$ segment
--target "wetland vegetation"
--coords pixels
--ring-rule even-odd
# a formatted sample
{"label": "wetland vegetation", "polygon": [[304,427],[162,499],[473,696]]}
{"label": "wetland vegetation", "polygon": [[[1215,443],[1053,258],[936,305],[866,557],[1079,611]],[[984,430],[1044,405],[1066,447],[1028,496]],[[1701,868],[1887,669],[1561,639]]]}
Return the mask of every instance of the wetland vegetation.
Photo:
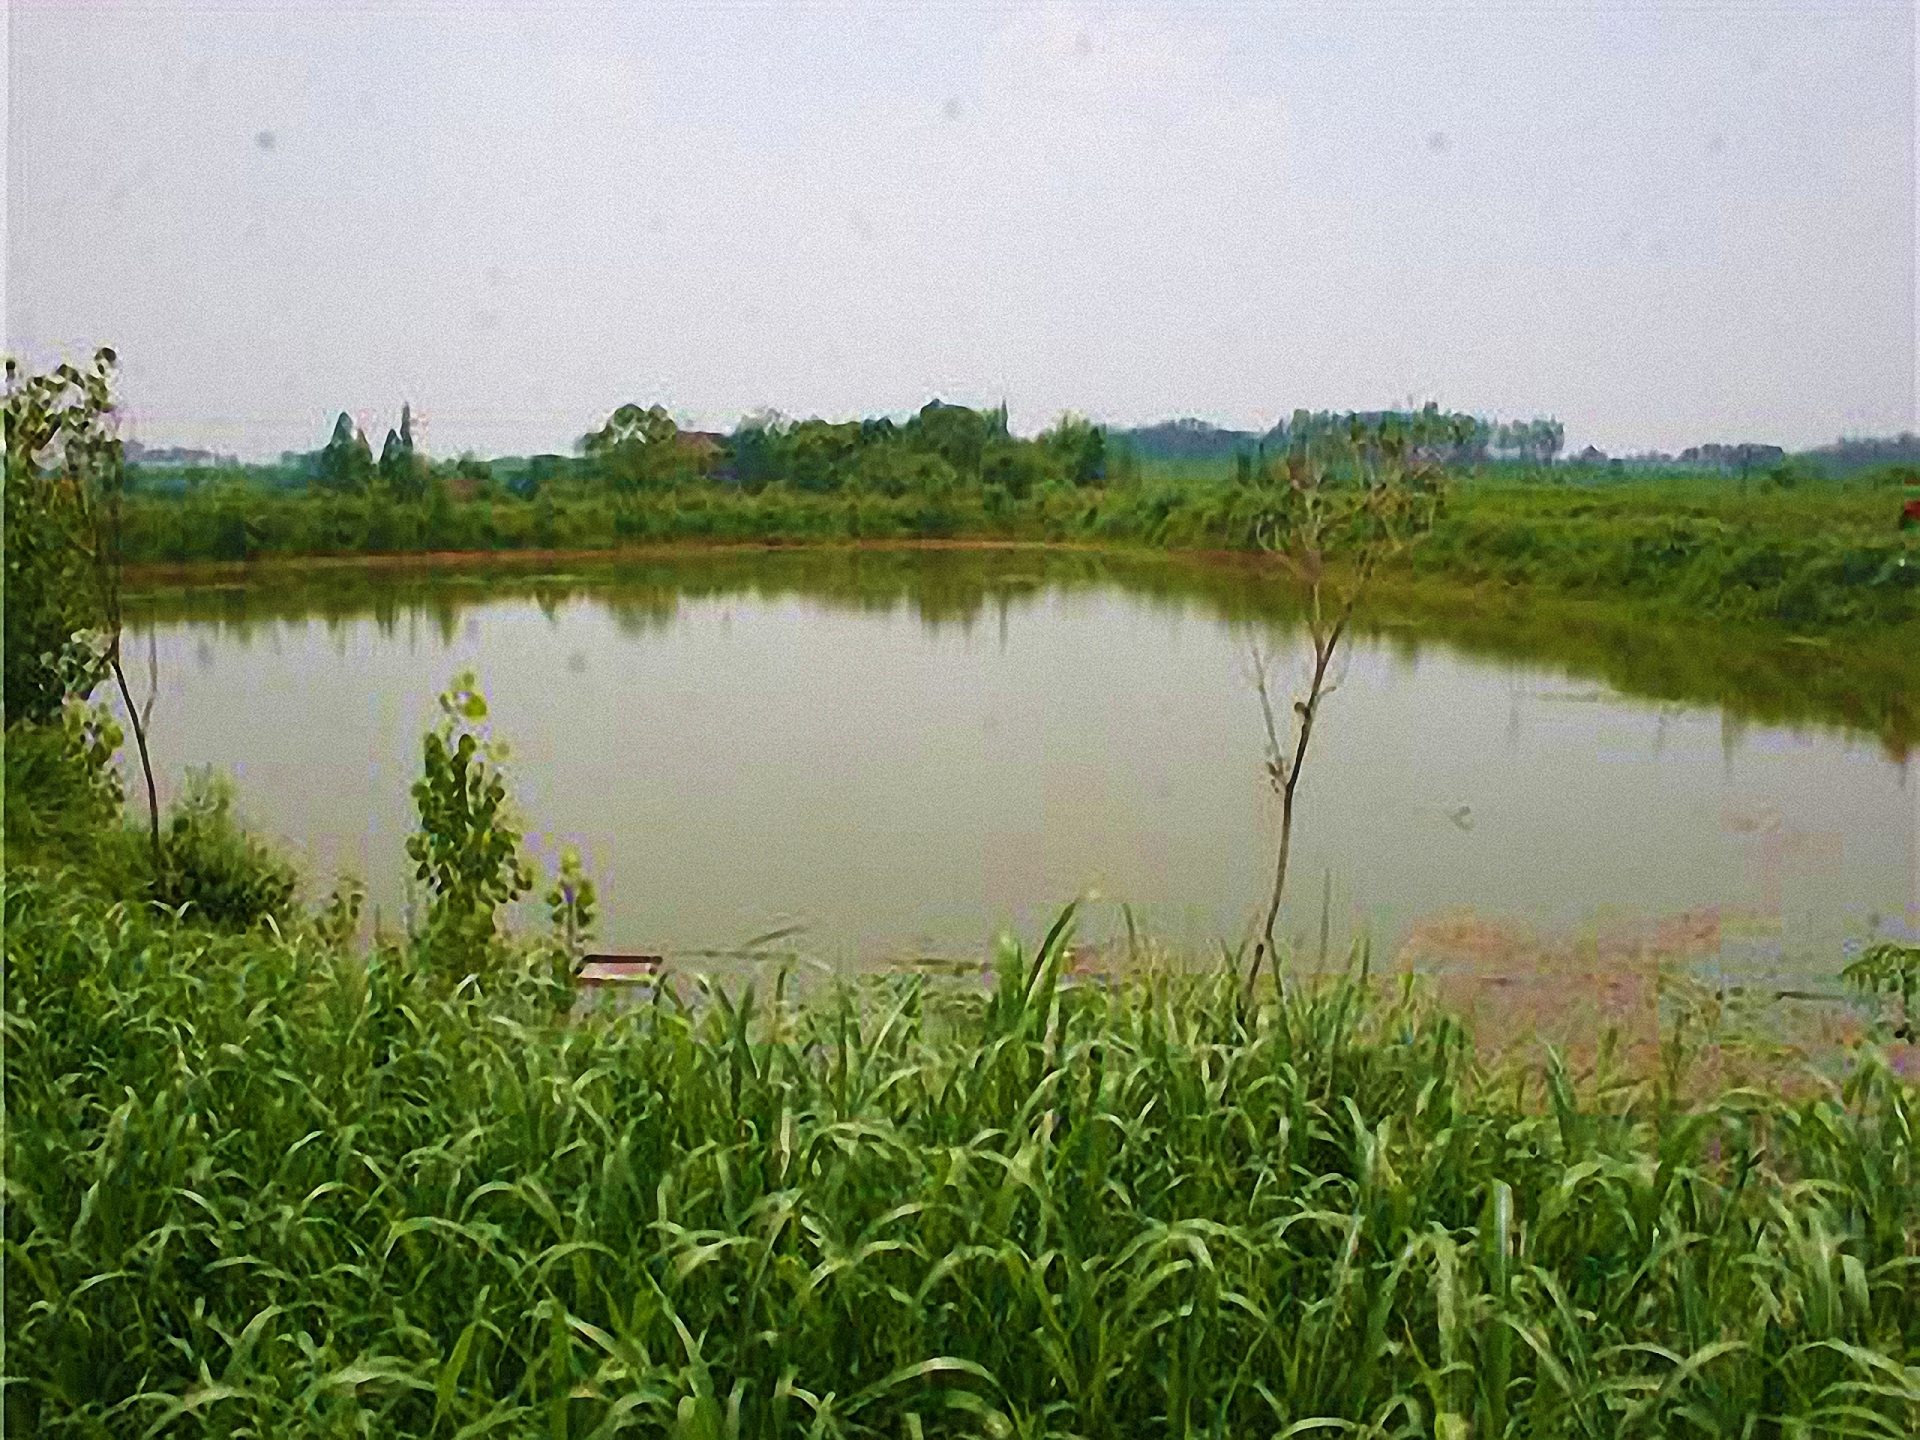
{"label": "wetland vegetation", "polygon": [[1909,1435],[1920,1421],[1915,1085],[1863,1050],[1846,1080],[1803,1093],[1692,1084],[1693,1034],[1678,1028],[1653,1069],[1486,1069],[1447,1016],[1359,979],[1266,989],[1249,1005],[1235,976],[1141,968],[1116,985],[1066,984],[1064,925],[1034,951],[1003,948],[985,987],[904,977],[813,998],[664,986],[637,1009],[577,1013],[552,965],[522,950],[449,966],[436,942],[391,939],[358,953],[313,932],[224,936],[19,876],[7,891],[9,1426],[22,1434],[1185,1435]]}
{"label": "wetland vegetation", "polygon": [[1913,537],[1898,527],[1902,487],[1915,484],[1914,467],[1890,462],[1831,477],[1794,459],[1748,474],[1543,464],[1522,450],[1488,452],[1486,422],[1434,409],[1363,417],[1300,414],[1249,453],[1223,459],[1143,460],[1072,414],[1032,440],[1008,434],[1004,414],[933,403],[905,423],[761,420],[726,436],[681,433],[661,410],[626,406],[583,440],[581,458],[430,463],[390,438],[388,467],[356,466],[340,437],[305,463],[269,470],[155,472],[136,483],[128,503],[124,559],[139,568],[322,555],[617,550],[681,544],[804,544],[971,539],[1196,551],[1263,551],[1261,523],[1309,456],[1331,455],[1338,474],[1396,440],[1451,476],[1431,538],[1390,568],[1404,578],[1629,603],[1665,621],[1766,621],[1799,633],[1886,632],[1886,643],[1911,645],[1920,598]]}
{"label": "wetland vegetation", "polygon": [[[122,637],[66,577],[75,493],[119,478],[84,395],[66,432],[88,443],[7,448],[6,1424],[33,1435],[837,1435],[1910,1436],[1920,1424],[1920,1092],[1881,1043],[1910,1022],[1912,951],[1884,945],[1853,976],[1900,999],[1832,1073],[1745,1062],[1706,1004],[1676,1004],[1653,1051],[1489,1057],[1408,977],[1381,984],[1361,946],[1344,976],[1251,969],[1247,949],[1181,956],[1143,939],[1104,975],[1076,959],[1071,910],[1029,949],[1009,940],[968,973],[720,986],[669,973],[635,1006],[597,1006],[573,977],[596,916],[576,863],[546,889],[533,872],[478,692],[456,685],[417,750],[411,859],[425,905],[409,925],[367,928],[353,886],[303,905],[286,860],[241,830],[217,781],[187,790],[152,836],[125,821],[114,717],[88,703]],[[1877,522],[1881,488],[1527,485],[1462,477],[1424,545],[1384,574],[1358,626],[1393,635],[1397,617],[1465,647],[1563,645],[1568,669],[1768,716],[1851,722],[1903,755],[1911,735],[1912,542]],[[427,493],[380,495],[346,448],[314,496],[228,490],[129,498],[110,564],[405,549],[467,534],[493,548],[602,549],[681,539],[862,539],[874,514],[895,532],[1250,553],[1229,563],[1101,550],[1002,551],[945,567],[889,552],[623,559],[615,595],[640,624],[698,590],[825,594],[843,607],[893,607],[911,583],[924,612],[976,617],[1012,585],[1102,586],[1116,571],[1243,616],[1295,605],[1258,557],[1272,474],[1173,488],[1096,473],[1083,429],[1029,492],[865,495],[674,476],[669,487],[454,498],[392,446],[388,479]],[[131,615],[195,614],[234,628],[367,602],[364,558],[174,594],[149,574]],[[462,585],[558,603],[588,579],[507,570],[402,571],[376,604],[456,618]],[[508,928],[507,904],[545,891],[552,934]]]}

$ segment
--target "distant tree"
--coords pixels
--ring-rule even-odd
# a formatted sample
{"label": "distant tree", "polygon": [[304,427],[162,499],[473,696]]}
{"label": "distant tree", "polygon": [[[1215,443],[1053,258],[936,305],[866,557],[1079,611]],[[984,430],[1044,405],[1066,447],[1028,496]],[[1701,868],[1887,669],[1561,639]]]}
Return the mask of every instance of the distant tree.
{"label": "distant tree", "polygon": [[861,449],[849,468],[844,484],[852,491],[896,498],[910,495],[937,498],[949,495],[956,486],[958,478],[950,465],[938,455],[914,450],[903,444],[873,444]]}
{"label": "distant tree", "polygon": [[908,425],[908,441],[914,448],[937,454],[946,461],[963,481],[976,479],[980,476],[981,461],[992,425],[987,415],[963,406],[945,404],[936,398],[923,407]]}
{"label": "distant tree", "polygon": [[321,488],[337,493],[361,493],[368,488],[376,470],[368,440],[345,411],[338,416],[329,443],[320,453],[316,481]]}
{"label": "distant tree", "polygon": [[1896,436],[1841,438],[1830,445],[1817,448],[1807,454],[1828,474],[1843,477],[1859,471],[1883,466],[1920,464],[1920,437],[1909,431]]}
{"label": "distant tree", "polygon": [[[1478,465],[1486,459],[1493,429],[1490,422],[1481,418],[1461,415],[1451,418],[1453,434],[1453,463],[1464,466]],[[1432,411],[1437,408],[1429,405],[1428,410]]]}
{"label": "distant tree", "polygon": [[408,502],[416,501],[424,497],[429,468],[424,457],[416,454],[411,427],[410,405],[404,403],[398,430],[389,429],[377,467],[377,474],[397,499]]}
{"label": "distant tree", "polygon": [[1065,471],[1058,455],[1043,444],[1015,440],[991,444],[983,452],[981,478],[984,485],[998,486],[1014,499],[1024,499],[1046,484],[1064,477]]}
{"label": "distant tree", "polygon": [[1064,411],[1053,428],[1039,436],[1039,442],[1057,461],[1068,479],[1080,486],[1102,483],[1106,478],[1106,436],[1104,430],[1083,416]]}
{"label": "distant tree", "polygon": [[583,436],[579,446],[593,472],[616,490],[629,491],[673,482],[685,467],[677,426],[666,410],[657,404],[644,409],[633,403],[619,406],[600,429]]}
{"label": "distant tree", "polygon": [[819,419],[809,419],[795,426],[787,441],[789,461],[787,476],[797,488],[816,493],[836,491],[842,487],[852,472],[862,447],[861,425],[854,422],[835,424]]}
{"label": "distant tree", "polygon": [[1277,437],[1284,434],[1284,424],[1265,435],[1259,432],[1225,429],[1198,418],[1184,417],[1141,428],[1109,431],[1106,438],[1109,449],[1116,452],[1122,444],[1138,458],[1152,460],[1230,460],[1236,454],[1253,446],[1270,435]]}
{"label": "distant tree", "polygon": [[1106,433],[1103,427],[1089,425],[1075,463],[1074,478],[1077,484],[1086,485],[1102,483],[1107,479]]}
{"label": "distant tree", "polygon": [[[567,457],[556,454],[536,454],[528,458],[527,466],[520,483],[512,488],[524,497],[542,493],[567,474],[571,463]],[[479,466],[485,467],[485,474],[479,468],[470,466],[464,478],[472,480],[476,493],[485,493],[490,489],[494,477],[485,462],[479,462]]]}
{"label": "distant tree", "polygon": [[787,439],[792,427],[785,417],[775,410],[760,410],[742,417],[729,439],[728,448],[731,469],[735,480],[744,492],[757,493],[771,483],[783,477],[787,466]]}
{"label": "distant tree", "polygon": [[1494,453],[1508,459],[1515,459],[1528,464],[1551,464],[1564,444],[1564,427],[1560,422],[1547,418],[1537,418],[1530,421],[1503,422],[1492,431],[1491,443]]}

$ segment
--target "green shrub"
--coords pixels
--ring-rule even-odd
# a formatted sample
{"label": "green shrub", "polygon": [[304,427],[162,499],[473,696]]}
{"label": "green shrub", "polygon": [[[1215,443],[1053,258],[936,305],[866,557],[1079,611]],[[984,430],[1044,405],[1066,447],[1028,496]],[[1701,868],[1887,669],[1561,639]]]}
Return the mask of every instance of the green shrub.
{"label": "green shrub", "polygon": [[520,834],[500,768],[507,748],[482,730],[488,707],[472,672],[462,672],[439,698],[441,721],[423,737],[423,775],[412,788],[421,827],[407,842],[406,853],[415,863],[415,878],[427,887],[429,898],[427,928],[442,952],[456,961],[456,977],[489,958],[498,933],[498,911],[531,889],[534,877],[520,849]]}
{"label": "green shrub", "polygon": [[299,876],[293,863],[261,838],[245,832],[233,812],[234,788],[230,778],[209,768],[189,771],[185,788],[175,800],[162,833],[162,869],[153,886],[154,897],[171,909],[183,909],[187,918],[224,930],[245,931],[268,921],[286,927],[294,918]]}
{"label": "green shrub", "polygon": [[1892,1023],[1891,1032],[1895,1038],[1909,1042],[1920,1040],[1920,946],[1884,941],[1870,946],[1843,970],[1842,979],[1850,987],[1875,1000],[1883,994],[1898,1001],[1897,1017]]}
{"label": "green shrub", "polygon": [[122,736],[107,711],[71,702],[53,724],[16,723],[4,735],[4,838],[6,863],[10,866],[33,864],[90,866],[100,863],[102,847],[112,844],[123,804],[123,791],[112,758]]}

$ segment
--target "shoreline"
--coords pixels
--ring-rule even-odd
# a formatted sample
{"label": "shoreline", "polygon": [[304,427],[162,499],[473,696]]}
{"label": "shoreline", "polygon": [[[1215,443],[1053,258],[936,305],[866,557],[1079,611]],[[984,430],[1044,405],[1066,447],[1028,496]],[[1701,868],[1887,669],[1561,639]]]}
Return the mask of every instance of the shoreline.
{"label": "shoreline", "polygon": [[527,568],[579,563],[616,563],[627,560],[658,560],[693,555],[859,552],[933,552],[1036,551],[1146,556],[1260,557],[1233,551],[1171,551],[1145,547],[1120,547],[1082,542],[981,538],[716,541],[685,540],[621,547],[383,552],[338,552],[302,555],[270,555],[244,561],[194,561],[158,564],[128,564],[124,574],[129,587],[146,583],[218,583],[225,580],[253,580],[273,573],[353,570],[386,571]]}
{"label": "shoreline", "polygon": [[[1615,593],[1572,592],[1460,575],[1387,572],[1376,577],[1357,614],[1361,629],[1382,634],[1415,632],[1474,654],[1552,666],[1645,698],[1722,706],[1747,723],[1835,725],[1870,736],[1890,754],[1904,758],[1920,734],[1913,711],[1910,656],[1920,649],[1920,623],[1804,632],[1773,621],[1737,620],[1687,613],[1673,602]],[[1020,556],[1112,564],[1116,583],[1130,570],[1157,589],[1164,584],[1210,596],[1224,614],[1286,608],[1295,586],[1278,556],[1248,552],[975,537],[930,539],[720,542],[676,541],[628,547],[273,556],[247,561],[128,566],[127,598],[145,618],[184,618],[221,595],[229,605],[252,593],[267,611],[298,602],[304,586],[329,595],[323,606],[355,605],[383,581],[484,591],[490,576],[505,590],[535,586],[549,573],[573,586],[618,582],[622,566],[739,562],[928,555]]]}

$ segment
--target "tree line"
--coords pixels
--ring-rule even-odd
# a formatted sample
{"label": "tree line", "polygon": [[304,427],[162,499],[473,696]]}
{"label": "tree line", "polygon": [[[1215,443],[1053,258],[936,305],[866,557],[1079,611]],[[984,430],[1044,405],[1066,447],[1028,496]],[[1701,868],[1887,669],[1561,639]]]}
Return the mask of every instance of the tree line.
{"label": "tree line", "polygon": [[415,445],[408,406],[376,458],[365,432],[343,411],[323,449],[289,457],[294,483],[338,495],[382,492],[403,503],[430,498],[441,485],[457,493],[498,488],[528,499],[550,485],[627,494],[712,482],[752,494],[778,483],[804,493],[940,498],[957,490],[984,490],[1020,501],[1049,488],[1073,489],[1132,480],[1144,462],[1167,458],[1232,457],[1239,480],[1256,483],[1287,455],[1362,435],[1407,435],[1433,463],[1465,467],[1492,457],[1550,464],[1563,443],[1564,428],[1552,419],[1501,424],[1429,404],[1419,411],[1300,411],[1265,434],[1219,430],[1196,421],[1118,432],[1071,411],[1035,437],[1014,435],[1004,406],[981,409],[934,399],[902,422],[885,415],[854,420],[796,419],[767,409],[745,416],[730,433],[683,429],[662,405],[623,404],[576,442],[573,455],[545,454],[489,462],[466,454],[455,460],[431,460]]}
{"label": "tree line", "polygon": [[1024,499],[1041,490],[1130,483],[1149,465],[1213,463],[1245,484],[1271,472],[1284,456],[1362,431],[1422,433],[1430,459],[1462,471],[1491,463],[1543,468],[1563,463],[1654,471],[1696,471],[1745,476],[1797,463],[1796,476],[1844,478],[1869,469],[1912,468],[1920,450],[1914,436],[1847,440],[1792,456],[1772,444],[1702,444],[1673,455],[1656,452],[1616,457],[1591,447],[1569,456],[1562,422],[1551,417],[1498,421],[1429,404],[1419,410],[1298,410],[1266,431],[1228,429],[1191,417],[1130,429],[1108,428],[1070,411],[1036,437],[1013,435],[1004,405],[980,410],[935,399],[902,422],[884,415],[844,421],[793,418],[769,409],[748,414],[728,433],[682,428],[662,404],[623,403],[567,453],[482,459],[469,452],[435,459],[416,444],[409,404],[377,453],[351,414],[340,412],[325,446],[309,452],[286,452],[278,465],[253,465],[194,452],[126,446],[136,490],[151,494],[237,477],[269,489],[380,496],[405,504],[495,494],[532,498],[550,486],[627,495],[707,482],[753,494],[777,483],[805,493],[937,498],[954,490],[989,488],[1008,498]]}

